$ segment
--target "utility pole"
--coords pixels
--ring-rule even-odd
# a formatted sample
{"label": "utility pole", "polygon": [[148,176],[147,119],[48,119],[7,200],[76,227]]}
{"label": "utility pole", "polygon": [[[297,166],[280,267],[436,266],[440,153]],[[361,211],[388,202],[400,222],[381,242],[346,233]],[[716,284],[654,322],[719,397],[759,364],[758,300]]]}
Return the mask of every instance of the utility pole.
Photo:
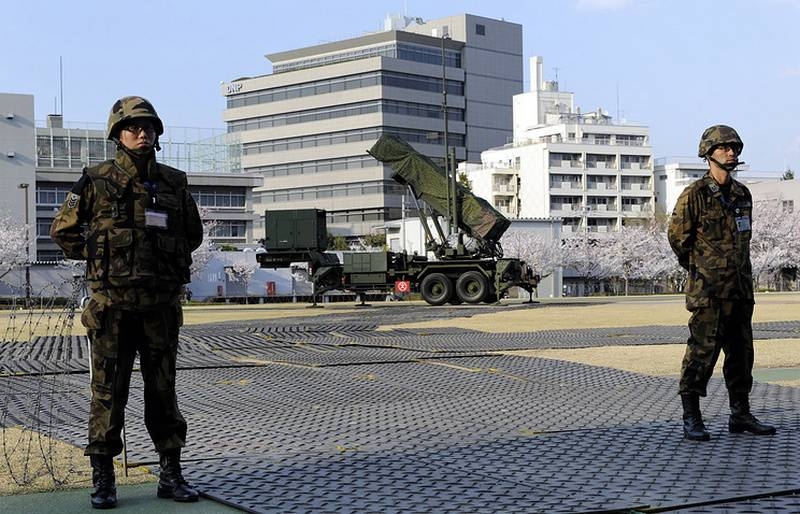
{"label": "utility pole", "polygon": [[[445,46],[445,41],[449,36],[443,32],[441,38],[442,81],[442,107],[444,123],[443,141],[444,145],[444,168],[446,181],[446,200],[448,208],[447,210],[450,211],[451,197],[449,154],[448,133],[447,89],[446,84],[446,69]],[[452,234],[452,219],[453,213],[448,211],[448,235]],[[455,196],[455,189],[451,193]]]}

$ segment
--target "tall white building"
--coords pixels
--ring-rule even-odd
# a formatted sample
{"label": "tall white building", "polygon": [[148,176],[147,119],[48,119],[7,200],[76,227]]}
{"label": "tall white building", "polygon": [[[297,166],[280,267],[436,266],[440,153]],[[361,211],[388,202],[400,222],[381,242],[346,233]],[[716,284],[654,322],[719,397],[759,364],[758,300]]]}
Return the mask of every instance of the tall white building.
{"label": "tall white building", "polygon": [[557,82],[543,80],[543,62],[541,57],[532,57],[531,62],[531,91],[513,97],[513,142],[481,153],[481,165],[464,166],[476,194],[487,199],[502,212],[510,217],[529,218],[561,217],[566,231],[584,227],[590,231],[605,232],[633,222],[651,218],[654,214],[653,158],[648,127],[615,122],[603,109],[585,113],[576,108],[573,93],[559,91]]}
{"label": "tall white building", "polygon": [[[223,116],[230,132],[239,133],[243,144],[243,170],[262,174],[263,185],[254,189],[254,211],[260,215],[266,210],[293,208],[322,208],[328,211],[328,228],[333,234],[356,236],[381,229],[386,221],[400,218],[403,186],[390,179],[391,171],[365,152],[383,134],[393,134],[412,144],[418,151],[442,163],[444,159],[445,125],[448,146],[455,147],[457,160],[478,159],[482,150],[505,143],[512,132],[512,96],[523,91],[522,27],[517,24],[465,14],[430,21],[395,16],[387,18],[384,31],[345,40],[267,55],[273,65],[272,74],[238,79],[221,85],[228,104]],[[446,87],[447,122],[443,116],[443,76]],[[256,233],[263,228],[263,221],[256,221]]]}

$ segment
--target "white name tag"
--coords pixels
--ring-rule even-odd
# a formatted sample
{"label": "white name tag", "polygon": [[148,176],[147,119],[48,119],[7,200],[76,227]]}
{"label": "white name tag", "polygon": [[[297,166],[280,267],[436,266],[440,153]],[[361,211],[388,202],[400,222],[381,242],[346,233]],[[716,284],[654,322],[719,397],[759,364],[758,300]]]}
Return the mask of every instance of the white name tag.
{"label": "white name tag", "polygon": [[145,227],[165,229],[168,227],[168,216],[166,212],[159,211],[147,209],[145,211]]}
{"label": "white name tag", "polygon": [[740,216],[735,218],[737,229],[739,232],[750,231],[751,229],[751,222],[749,216]]}

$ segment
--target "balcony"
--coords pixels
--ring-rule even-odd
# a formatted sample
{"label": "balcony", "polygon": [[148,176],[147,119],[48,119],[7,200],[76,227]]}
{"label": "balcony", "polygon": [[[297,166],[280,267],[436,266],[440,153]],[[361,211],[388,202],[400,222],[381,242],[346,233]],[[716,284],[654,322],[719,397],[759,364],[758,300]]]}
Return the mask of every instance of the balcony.
{"label": "balcony", "polygon": [[512,194],[516,193],[516,184],[510,183],[506,183],[504,184],[494,184],[492,190],[493,193],[508,194]]}
{"label": "balcony", "polygon": [[641,216],[652,216],[654,213],[651,204],[647,203],[641,204],[627,204],[623,205],[621,210],[622,214],[626,215]]}
{"label": "balcony", "polygon": [[582,206],[579,204],[551,204],[550,211],[550,216],[574,216],[582,211]]}
{"label": "balcony", "polygon": [[615,191],[616,187],[615,183],[611,182],[589,182],[587,187],[587,191]]}
{"label": "balcony", "polygon": [[578,191],[582,190],[582,186],[581,182],[565,182],[555,181],[550,183],[550,189],[558,191]]}
{"label": "balcony", "polygon": [[586,206],[586,212],[600,212],[604,213],[606,212],[613,211],[612,212],[617,210],[616,203],[612,203],[602,204],[604,203],[598,204],[590,204]]}
{"label": "balcony", "polygon": [[562,160],[558,161],[550,161],[548,166],[552,169],[582,169],[583,165],[581,161],[577,160]]}

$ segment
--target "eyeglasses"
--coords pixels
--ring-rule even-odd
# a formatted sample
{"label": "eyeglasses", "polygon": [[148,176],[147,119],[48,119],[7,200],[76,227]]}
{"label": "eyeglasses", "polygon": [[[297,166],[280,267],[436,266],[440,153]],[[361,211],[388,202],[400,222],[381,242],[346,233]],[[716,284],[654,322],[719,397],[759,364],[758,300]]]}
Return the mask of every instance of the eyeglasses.
{"label": "eyeglasses", "polygon": [[738,144],[732,143],[725,143],[717,145],[714,147],[717,148],[721,149],[726,152],[732,150],[737,154],[741,153],[741,148]]}
{"label": "eyeglasses", "polygon": [[152,125],[148,124],[146,125],[132,124],[124,127],[122,130],[127,131],[137,136],[143,131],[148,134],[155,134],[155,129]]}

